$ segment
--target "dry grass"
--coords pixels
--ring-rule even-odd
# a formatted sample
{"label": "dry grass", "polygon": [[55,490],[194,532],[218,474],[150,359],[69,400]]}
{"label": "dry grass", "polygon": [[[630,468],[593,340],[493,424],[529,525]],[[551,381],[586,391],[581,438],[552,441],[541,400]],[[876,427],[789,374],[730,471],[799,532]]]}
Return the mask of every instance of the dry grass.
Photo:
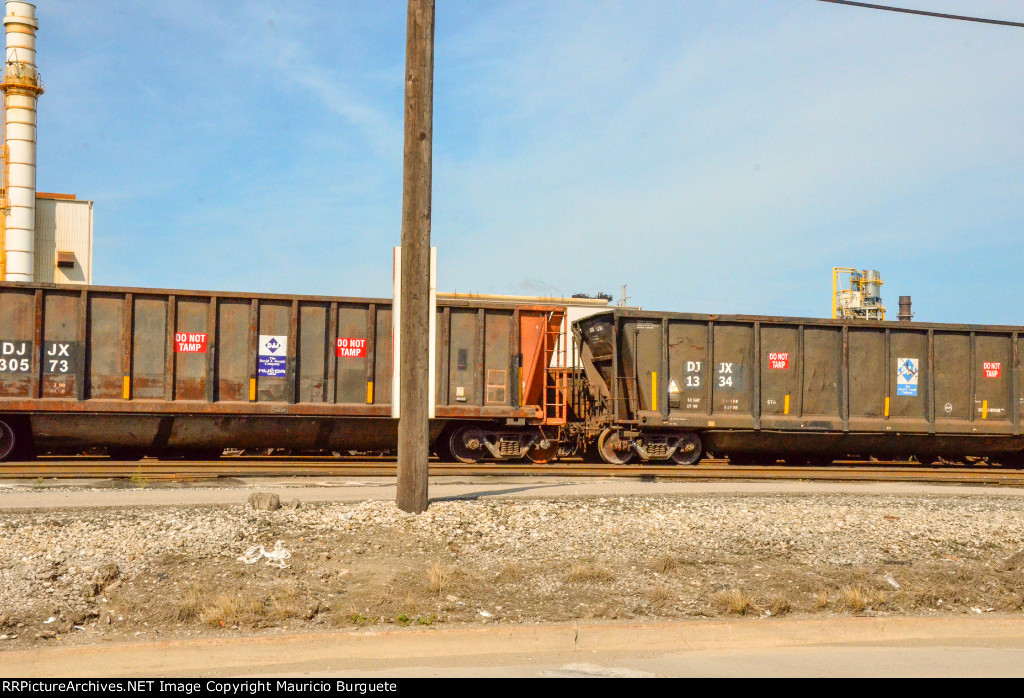
{"label": "dry grass", "polygon": [[250,611],[261,610],[268,620],[286,620],[298,616],[299,598],[297,590],[289,586],[272,593],[269,601],[261,606],[254,602],[250,602]]}
{"label": "dry grass", "polygon": [[267,616],[267,605],[264,600],[256,598],[250,598],[242,601],[240,607],[241,615],[256,619]]}
{"label": "dry grass", "polygon": [[942,604],[943,600],[949,601],[951,597],[936,585],[928,583],[911,582],[905,584],[898,597],[905,606],[910,609],[933,608]]}
{"label": "dry grass", "polygon": [[902,590],[892,594],[887,602],[888,609],[959,609],[974,607],[991,607],[1014,611],[1024,608],[1024,596],[1021,591],[1024,587],[1024,574],[1019,570],[1002,570],[972,566],[954,565],[945,562],[922,565],[903,572],[897,579],[903,586]]}
{"label": "dry grass", "polygon": [[820,610],[828,607],[830,602],[830,593],[826,590],[819,590],[815,596],[814,608]]}
{"label": "dry grass", "polygon": [[495,576],[494,581],[499,584],[517,584],[526,580],[528,576],[525,566],[517,562],[512,562],[504,565]]}
{"label": "dry grass", "polygon": [[456,569],[439,561],[429,567],[426,571],[428,586],[430,592],[439,596],[447,592],[451,587],[456,575]]}
{"label": "dry grass", "polygon": [[676,595],[672,592],[671,588],[664,584],[656,584],[648,590],[645,596],[652,609],[656,611],[663,611],[671,605],[676,599]]}
{"label": "dry grass", "polygon": [[1002,606],[1006,611],[1017,612],[1024,609],[1024,594],[1018,592],[1014,593],[1004,594],[1002,598]]}
{"label": "dry grass", "polygon": [[873,609],[884,605],[888,597],[886,592],[861,586],[843,587],[840,591],[839,606],[840,610],[844,610],[856,612],[868,609]]}
{"label": "dry grass", "polygon": [[566,580],[570,583],[596,583],[612,581],[615,577],[613,573],[606,567],[590,563],[580,563],[573,565],[566,576]]}
{"label": "dry grass", "polygon": [[652,569],[659,574],[669,574],[676,571],[682,567],[683,565],[679,558],[671,555],[664,555],[655,560],[652,565]]}
{"label": "dry grass", "polygon": [[719,611],[725,613],[739,615],[746,615],[757,610],[751,597],[747,596],[741,589],[727,589],[716,592],[714,596],[714,602]]}
{"label": "dry grass", "polygon": [[180,623],[192,621],[199,617],[203,610],[203,599],[199,590],[194,588],[185,592],[177,602],[172,603],[168,613],[166,615],[171,622],[176,622]]}
{"label": "dry grass", "polygon": [[156,598],[136,596],[121,596],[106,610],[113,615],[119,615],[138,623],[171,624],[180,624],[195,621],[200,615],[205,605],[204,597],[198,588],[192,588],[186,591]]}
{"label": "dry grass", "polygon": [[311,617],[303,608],[299,592],[292,587],[286,586],[274,590],[268,595],[251,592],[218,595],[210,600],[204,600],[201,593],[197,590],[187,593],[176,606],[175,617],[182,621],[197,619],[204,624],[216,627],[230,627],[236,625],[257,626],[282,622],[294,619]]}
{"label": "dry grass", "polygon": [[778,617],[786,615],[792,611],[792,605],[785,597],[777,597],[772,599],[768,606],[768,611],[772,617]]}
{"label": "dry grass", "polygon": [[217,627],[221,627],[234,625],[239,616],[240,606],[237,597],[222,595],[215,598],[212,602],[203,605],[199,615],[201,621],[206,624]]}

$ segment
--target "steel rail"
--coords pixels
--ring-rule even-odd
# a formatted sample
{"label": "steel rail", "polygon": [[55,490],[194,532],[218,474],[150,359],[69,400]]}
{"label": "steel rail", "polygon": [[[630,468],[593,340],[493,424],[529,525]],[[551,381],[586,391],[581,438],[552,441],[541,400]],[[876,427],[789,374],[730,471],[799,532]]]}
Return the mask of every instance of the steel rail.
{"label": "steel rail", "polygon": [[[654,479],[735,480],[893,481],[1024,485],[1024,471],[989,467],[925,466],[894,462],[844,463],[828,466],[749,465],[735,466],[723,461],[707,461],[691,466],[667,465],[632,465],[618,466],[569,462],[544,464],[514,463],[483,463],[469,465],[434,461],[429,466],[431,476],[509,476],[616,477]],[[396,477],[395,463],[387,460],[345,460],[308,457],[291,458],[257,457],[253,458],[227,458],[214,461],[173,461],[147,460],[135,462],[120,462],[102,458],[67,458],[5,463],[0,468],[0,478],[24,479],[123,478],[144,481],[166,480],[189,481],[248,476],[299,476]]]}

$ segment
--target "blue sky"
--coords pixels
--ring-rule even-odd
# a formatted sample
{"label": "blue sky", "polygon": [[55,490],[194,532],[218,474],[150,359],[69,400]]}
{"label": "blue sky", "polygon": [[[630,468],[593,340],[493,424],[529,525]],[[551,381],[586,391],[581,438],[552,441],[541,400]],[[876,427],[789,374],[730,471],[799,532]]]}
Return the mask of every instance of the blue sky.
{"label": "blue sky", "polygon": [[[630,1],[437,0],[433,242],[438,247],[441,290],[547,295],[627,289],[632,303],[659,310],[828,316],[833,265],[879,269],[893,316],[899,295],[913,295],[917,320],[1024,324],[1018,271],[1024,261],[1024,30],[895,14],[802,0]],[[405,1],[38,0],[38,62],[47,90],[40,100],[38,188],[95,200],[94,280],[98,284],[390,297],[391,252],[400,234]],[[914,8],[1023,21],[1022,0],[904,0]]]}

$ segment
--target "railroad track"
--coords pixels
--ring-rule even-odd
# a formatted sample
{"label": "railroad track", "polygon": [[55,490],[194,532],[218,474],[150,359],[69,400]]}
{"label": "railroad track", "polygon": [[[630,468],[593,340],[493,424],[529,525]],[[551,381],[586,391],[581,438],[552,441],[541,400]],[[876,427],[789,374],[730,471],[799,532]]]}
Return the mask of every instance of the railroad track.
{"label": "railroad track", "polygon": [[[892,481],[1024,485],[1024,470],[984,467],[926,466],[901,462],[842,462],[829,466],[750,465],[735,466],[721,459],[690,466],[666,465],[636,465],[616,466],[569,461],[539,465],[527,463],[483,463],[471,465],[430,462],[431,476],[523,476],[620,477],[653,479],[746,480]],[[383,458],[253,457],[228,457],[213,461],[165,461],[148,459],[135,462],[119,462],[100,457],[75,457],[71,458],[45,458],[34,461],[5,463],[0,469],[0,477],[25,479],[68,478],[123,478],[135,481],[193,481],[247,476],[320,476],[395,477],[396,465],[393,460]]]}

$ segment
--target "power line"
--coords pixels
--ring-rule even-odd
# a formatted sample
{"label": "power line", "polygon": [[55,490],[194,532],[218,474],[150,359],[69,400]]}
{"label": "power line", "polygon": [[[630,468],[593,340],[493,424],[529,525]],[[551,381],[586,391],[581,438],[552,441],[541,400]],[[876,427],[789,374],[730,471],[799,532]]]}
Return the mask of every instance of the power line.
{"label": "power line", "polygon": [[845,5],[910,14],[927,16],[948,19],[984,23],[1024,28],[1024,23],[1001,20],[956,15],[888,6],[874,4],[849,0],[817,0],[823,2]]}

